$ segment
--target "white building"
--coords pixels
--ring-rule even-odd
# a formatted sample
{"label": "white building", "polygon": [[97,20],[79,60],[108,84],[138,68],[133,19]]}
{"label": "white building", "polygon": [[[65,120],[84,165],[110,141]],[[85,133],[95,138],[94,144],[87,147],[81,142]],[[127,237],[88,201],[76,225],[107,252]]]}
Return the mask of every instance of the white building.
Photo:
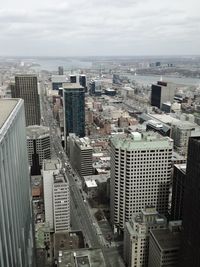
{"label": "white building", "polygon": [[0,266],[5,267],[17,266],[30,267],[35,266],[34,261],[34,248],[32,222],[33,224],[31,199],[30,180],[26,139],[25,122],[24,101],[21,99],[2,99],[0,102],[0,206]]}
{"label": "white building", "polygon": [[147,206],[154,206],[160,214],[167,214],[168,206],[168,201],[171,173],[171,166],[173,142],[170,138],[161,136],[155,133],[145,133],[141,134],[136,132],[129,135],[115,135],[111,140],[111,221],[116,232],[117,229],[124,230],[125,222],[129,221],[134,213],[138,213]]}
{"label": "white building", "polygon": [[43,165],[42,173],[43,179],[43,184],[44,198],[45,218],[45,222],[49,223],[50,229],[53,230],[54,228],[54,219],[53,192],[54,176],[55,174],[59,174],[61,166],[59,160],[44,160]]}
{"label": "white building", "polygon": [[97,196],[97,185],[96,181],[91,179],[92,180],[86,180],[85,183],[86,192],[87,192],[89,198],[93,198]]}
{"label": "white building", "polygon": [[65,181],[64,175],[62,174],[57,174],[59,175],[54,175],[53,193],[54,211],[54,224],[55,232],[64,231],[69,231],[70,229],[70,200],[69,183]]}
{"label": "white building", "polygon": [[166,217],[159,215],[154,207],[147,207],[139,213],[133,215],[132,219],[128,222],[126,222],[124,232],[124,259],[128,267],[147,267],[148,265],[149,242],[149,231],[152,229],[162,229],[166,227],[167,221]]}

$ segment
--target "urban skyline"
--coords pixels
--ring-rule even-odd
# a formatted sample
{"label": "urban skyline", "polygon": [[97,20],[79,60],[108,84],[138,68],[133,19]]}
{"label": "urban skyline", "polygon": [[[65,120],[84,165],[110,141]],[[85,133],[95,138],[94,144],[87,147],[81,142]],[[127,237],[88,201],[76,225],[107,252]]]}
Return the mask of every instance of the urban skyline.
{"label": "urban skyline", "polygon": [[[42,63],[30,58],[0,59],[0,112],[0,154],[0,189],[3,206],[0,213],[3,223],[0,227],[0,250],[3,254],[0,263],[6,260],[5,267],[62,267],[69,265],[86,264],[90,267],[129,267],[162,267],[168,262],[174,267],[178,267],[181,263],[180,255],[184,254],[190,267],[198,267],[198,246],[195,231],[191,230],[189,213],[191,209],[190,202],[192,201],[196,213],[191,213],[193,226],[198,225],[198,172],[194,172],[193,165],[198,171],[199,157],[194,158],[193,151],[198,155],[200,132],[200,61],[198,57],[181,57],[147,58],[141,57],[107,58],[92,58],[90,62],[82,58],[73,66],[73,58],[67,61],[46,59]],[[20,103],[21,120],[19,124],[10,110],[10,102]],[[16,89],[23,91],[22,99],[12,98],[17,96],[14,83],[15,77],[20,77],[21,81]],[[22,242],[13,247],[10,240],[18,240],[22,231]],[[195,245],[195,250],[191,249],[191,244],[187,242],[188,236]],[[22,197],[26,198],[25,204],[20,203]],[[16,256],[12,259],[8,257],[9,253]],[[9,232],[11,225],[16,231]],[[196,184],[194,195],[190,194]],[[21,225],[27,230],[18,230]],[[27,118],[31,125],[26,127]],[[15,128],[9,127],[15,121]],[[31,108],[31,112],[26,112],[27,107]],[[8,116],[5,123],[5,112]],[[6,245],[2,247],[2,240]]]}

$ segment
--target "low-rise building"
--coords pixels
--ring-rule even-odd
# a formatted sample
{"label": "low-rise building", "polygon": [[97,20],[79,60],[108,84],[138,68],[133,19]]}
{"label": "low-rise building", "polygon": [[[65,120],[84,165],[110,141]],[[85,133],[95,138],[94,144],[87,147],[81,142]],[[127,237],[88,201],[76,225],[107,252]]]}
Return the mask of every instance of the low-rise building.
{"label": "low-rise building", "polygon": [[89,138],[86,137],[82,138],[77,137],[75,134],[70,134],[68,138],[68,142],[67,149],[71,164],[78,172],[81,176],[93,175],[92,157],[92,154],[93,150],[90,144],[90,142]]}

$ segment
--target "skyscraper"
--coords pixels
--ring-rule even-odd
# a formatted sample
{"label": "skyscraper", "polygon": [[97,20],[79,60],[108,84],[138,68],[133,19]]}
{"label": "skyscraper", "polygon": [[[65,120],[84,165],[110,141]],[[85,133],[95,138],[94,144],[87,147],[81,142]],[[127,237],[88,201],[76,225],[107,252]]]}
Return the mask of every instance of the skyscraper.
{"label": "skyscraper", "polygon": [[185,163],[183,164],[174,164],[173,175],[172,195],[171,212],[171,220],[182,220],[183,206],[184,191],[186,176],[186,165]]}
{"label": "skyscraper", "polygon": [[70,134],[68,138],[68,152],[70,161],[72,165],[78,172],[81,176],[85,176],[92,175],[93,173],[93,156],[92,158],[93,149],[90,145],[89,138],[85,137],[86,138],[79,138],[75,135],[74,134]]}
{"label": "skyscraper", "polygon": [[151,91],[151,105],[154,106],[158,107],[160,110],[162,106],[162,103],[164,103],[168,101],[173,102],[173,100],[175,92],[175,85],[166,82],[158,81],[157,84],[152,84]]}
{"label": "skyscraper", "polygon": [[168,211],[168,202],[171,173],[171,166],[173,142],[170,138],[161,136],[154,133],[143,133],[143,135],[137,132],[127,136],[117,135],[111,139],[111,221],[114,227],[114,230],[123,230],[125,222],[129,221],[134,213],[138,213],[147,206],[154,206],[159,213],[167,215]]}
{"label": "skyscraper", "polygon": [[34,247],[32,225],[32,211],[31,202],[30,181],[28,165],[28,158],[26,142],[25,120],[23,99],[5,99],[0,101],[0,180],[0,250],[0,266],[5,267],[30,267],[34,266]]}
{"label": "skyscraper", "polygon": [[69,231],[70,229],[70,199],[69,184],[66,180],[65,174],[61,174],[55,175],[54,176],[53,192],[54,212],[54,222],[55,232],[64,231]]}
{"label": "skyscraper", "polygon": [[39,98],[37,81],[37,77],[32,75],[19,75],[15,76],[15,87],[14,85],[15,92],[12,91],[12,97],[21,98],[24,100],[26,126],[33,125],[39,125],[40,123],[40,103]]}
{"label": "skyscraper", "polygon": [[63,66],[59,66],[58,69],[58,73],[59,75],[63,75],[64,73],[64,71]]}
{"label": "skyscraper", "polygon": [[85,89],[86,87],[86,75],[80,75],[79,77],[79,81],[80,85],[84,87]]}
{"label": "skyscraper", "polygon": [[71,75],[69,76],[70,80],[70,83],[77,83],[77,76],[75,75]]}
{"label": "skyscraper", "polygon": [[50,137],[49,128],[47,127],[36,125],[32,125],[34,126],[29,126],[26,128],[27,138],[27,146],[28,150],[29,164],[31,168],[31,175],[40,175],[41,173],[42,164],[44,159],[49,159],[51,158],[51,154]]}
{"label": "skyscraper", "polygon": [[180,263],[180,267],[192,266],[193,267],[200,267],[200,243],[199,239],[200,235],[200,226],[199,222],[200,218],[200,137],[190,137],[189,140],[187,161],[186,176],[184,189],[183,208],[183,227],[181,247]]}
{"label": "skyscraper", "polygon": [[74,83],[63,83],[63,89],[64,109],[64,123],[65,137],[65,141],[67,140],[66,138],[69,134],[70,133],[74,133],[78,136],[80,137],[84,137],[85,135],[85,95],[84,88],[78,84]]}

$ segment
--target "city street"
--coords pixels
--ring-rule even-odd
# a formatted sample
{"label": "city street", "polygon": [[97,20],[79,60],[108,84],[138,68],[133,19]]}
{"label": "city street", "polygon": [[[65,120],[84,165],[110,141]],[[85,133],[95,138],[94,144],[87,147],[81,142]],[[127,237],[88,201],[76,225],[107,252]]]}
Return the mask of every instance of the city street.
{"label": "city street", "polygon": [[86,246],[93,248],[101,248],[106,262],[106,266],[117,267],[123,267],[124,265],[120,255],[117,248],[113,247],[108,249],[108,242],[105,242],[105,238],[103,237],[95,218],[91,213],[89,209],[88,205],[84,197],[83,191],[80,188],[80,183],[76,183],[75,179],[79,181],[82,179],[78,175],[72,168],[68,158],[61,144],[61,139],[56,129],[57,127],[57,123],[54,119],[50,105],[48,101],[44,95],[41,95],[41,102],[43,114],[43,124],[49,127],[50,131],[52,146],[53,153],[55,157],[59,158],[62,164],[62,169],[65,173],[69,183],[70,187],[71,224],[72,230],[82,230],[85,240]]}

